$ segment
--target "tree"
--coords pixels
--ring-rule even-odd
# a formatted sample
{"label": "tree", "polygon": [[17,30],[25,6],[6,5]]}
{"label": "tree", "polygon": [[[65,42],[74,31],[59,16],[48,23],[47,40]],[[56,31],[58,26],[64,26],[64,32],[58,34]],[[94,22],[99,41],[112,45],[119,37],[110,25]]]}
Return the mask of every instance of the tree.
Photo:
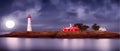
{"label": "tree", "polygon": [[94,25],[93,23],[92,29],[96,31],[99,30],[100,26],[95,23]]}
{"label": "tree", "polygon": [[90,27],[81,23],[77,23],[73,25],[76,27],[77,27],[82,31],[86,30]]}
{"label": "tree", "polygon": [[82,30],[86,30],[90,27],[89,26],[85,25],[82,25]]}

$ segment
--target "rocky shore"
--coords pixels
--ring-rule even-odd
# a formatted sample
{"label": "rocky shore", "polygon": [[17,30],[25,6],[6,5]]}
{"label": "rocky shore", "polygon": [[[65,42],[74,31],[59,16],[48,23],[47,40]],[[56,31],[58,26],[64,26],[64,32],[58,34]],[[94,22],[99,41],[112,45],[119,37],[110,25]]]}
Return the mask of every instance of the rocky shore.
{"label": "rocky shore", "polygon": [[55,31],[42,31],[38,32],[34,31],[30,32],[25,31],[17,32],[12,32],[8,34],[0,35],[0,37],[14,37],[27,38],[120,38],[120,34],[119,34],[115,32],[101,31],[95,31],[85,30],[87,31],[73,32],[69,32]]}

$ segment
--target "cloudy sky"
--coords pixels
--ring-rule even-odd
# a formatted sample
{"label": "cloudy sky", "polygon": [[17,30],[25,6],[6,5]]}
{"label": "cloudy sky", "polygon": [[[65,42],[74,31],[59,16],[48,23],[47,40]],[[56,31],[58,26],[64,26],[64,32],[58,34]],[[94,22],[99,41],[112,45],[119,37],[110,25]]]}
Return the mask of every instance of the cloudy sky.
{"label": "cloudy sky", "polygon": [[[0,0],[0,32],[1,34],[13,31],[26,31],[27,25],[27,15],[30,14],[31,14],[32,18],[31,17],[32,23],[32,27],[34,31],[51,30],[61,30],[61,28],[65,26],[69,26],[70,22],[72,24],[78,23],[82,23],[91,26],[95,23],[103,27],[106,27],[108,31],[120,32],[120,14],[120,0]],[[10,28],[6,28],[5,23],[6,20],[12,20],[16,23],[15,24],[14,28],[8,29]],[[89,29],[91,29],[90,27]]]}

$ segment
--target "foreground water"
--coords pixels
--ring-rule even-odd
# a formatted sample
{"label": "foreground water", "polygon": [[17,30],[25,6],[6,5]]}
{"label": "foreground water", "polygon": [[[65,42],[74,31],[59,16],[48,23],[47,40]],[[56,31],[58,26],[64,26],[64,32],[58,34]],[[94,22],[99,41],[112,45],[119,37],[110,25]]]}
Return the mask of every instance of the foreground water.
{"label": "foreground water", "polygon": [[38,38],[0,38],[0,51],[120,51],[120,40],[118,39],[52,39]]}

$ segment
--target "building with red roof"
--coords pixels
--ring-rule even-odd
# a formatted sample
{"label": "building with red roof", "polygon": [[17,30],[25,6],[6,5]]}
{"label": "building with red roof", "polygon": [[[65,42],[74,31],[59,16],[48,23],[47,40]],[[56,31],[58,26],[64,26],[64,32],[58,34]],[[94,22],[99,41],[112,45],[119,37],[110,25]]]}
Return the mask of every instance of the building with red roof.
{"label": "building with red roof", "polygon": [[70,24],[70,27],[63,27],[62,30],[64,32],[79,32],[80,31],[78,27],[75,27]]}

